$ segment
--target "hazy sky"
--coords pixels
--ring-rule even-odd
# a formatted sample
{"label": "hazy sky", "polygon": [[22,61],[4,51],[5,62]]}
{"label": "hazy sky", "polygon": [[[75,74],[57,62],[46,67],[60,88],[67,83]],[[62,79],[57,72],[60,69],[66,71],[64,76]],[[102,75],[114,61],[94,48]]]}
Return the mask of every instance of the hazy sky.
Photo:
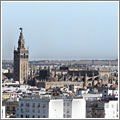
{"label": "hazy sky", "polygon": [[30,60],[53,59],[111,59],[116,59],[118,54],[118,3],[114,2],[9,2],[2,4],[2,55],[3,59],[13,59],[13,55],[14,45],[17,49],[17,44],[20,32],[19,27],[23,27],[23,33],[25,41],[25,47],[29,46],[30,56]]}

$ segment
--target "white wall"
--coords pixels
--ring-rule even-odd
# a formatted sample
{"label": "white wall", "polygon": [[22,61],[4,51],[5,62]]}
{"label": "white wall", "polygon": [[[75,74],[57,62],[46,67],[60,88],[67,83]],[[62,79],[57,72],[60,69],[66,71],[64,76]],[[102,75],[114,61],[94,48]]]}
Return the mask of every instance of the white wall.
{"label": "white wall", "polygon": [[107,103],[105,103],[105,118],[118,118],[119,115],[118,114],[119,110],[118,112],[118,101],[110,101]]}
{"label": "white wall", "polygon": [[61,99],[57,99],[55,100],[50,100],[49,105],[49,118],[63,118],[63,100]]}
{"label": "white wall", "polygon": [[81,119],[82,118],[86,118],[86,101],[83,99],[73,99],[72,104],[72,118],[77,118]]}

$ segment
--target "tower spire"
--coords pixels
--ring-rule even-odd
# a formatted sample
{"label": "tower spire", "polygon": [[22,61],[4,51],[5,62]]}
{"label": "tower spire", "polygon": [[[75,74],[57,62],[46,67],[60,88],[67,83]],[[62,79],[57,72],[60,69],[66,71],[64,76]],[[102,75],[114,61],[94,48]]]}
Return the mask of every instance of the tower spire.
{"label": "tower spire", "polygon": [[23,33],[22,32],[23,28],[22,27],[18,28],[20,29],[20,34],[18,42],[18,49],[24,49],[24,46],[25,42],[24,44]]}

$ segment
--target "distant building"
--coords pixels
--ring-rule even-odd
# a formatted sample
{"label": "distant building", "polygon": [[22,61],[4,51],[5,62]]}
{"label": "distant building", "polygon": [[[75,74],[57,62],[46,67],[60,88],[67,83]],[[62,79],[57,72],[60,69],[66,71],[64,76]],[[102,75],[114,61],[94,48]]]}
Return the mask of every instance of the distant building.
{"label": "distant building", "polygon": [[20,85],[21,84],[27,83],[28,79],[28,63],[29,55],[29,51],[25,49],[25,42],[23,38],[22,28],[19,29],[21,30],[18,42],[18,46],[17,50],[14,50],[14,81],[19,81]]}
{"label": "distant building", "polygon": [[48,76],[49,78],[49,70],[45,69],[39,71],[39,76],[40,80],[46,80],[47,78]]}

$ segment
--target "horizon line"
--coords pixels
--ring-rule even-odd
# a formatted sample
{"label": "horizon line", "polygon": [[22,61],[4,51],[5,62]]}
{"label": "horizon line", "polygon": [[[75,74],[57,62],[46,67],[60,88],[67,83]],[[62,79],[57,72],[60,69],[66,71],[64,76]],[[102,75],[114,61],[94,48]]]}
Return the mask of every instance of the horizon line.
{"label": "horizon line", "polygon": [[[103,61],[101,60],[118,60],[118,58],[114,59],[40,59],[28,60],[31,61],[87,61],[85,60],[90,61],[95,60],[93,61],[97,60],[99,61],[99,60]],[[15,60],[7,59],[5,59],[3,60],[1,61],[13,61]]]}

